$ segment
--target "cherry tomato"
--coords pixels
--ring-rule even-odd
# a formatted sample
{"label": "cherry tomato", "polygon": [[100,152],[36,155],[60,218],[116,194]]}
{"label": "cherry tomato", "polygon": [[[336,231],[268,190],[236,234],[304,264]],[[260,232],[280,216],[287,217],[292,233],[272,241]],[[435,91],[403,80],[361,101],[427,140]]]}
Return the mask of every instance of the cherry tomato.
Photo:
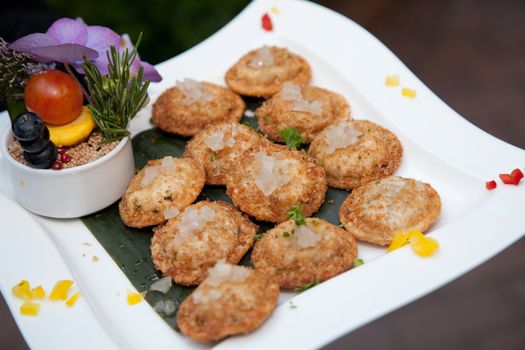
{"label": "cherry tomato", "polygon": [[24,99],[26,107],[31,111],[36,113],[47,123],[57,125],[67,124],[79,116],[82,108],[83,100],[83,96],[81,88],[78,82],[68,74],[57,70],[51,70],[33,75],[26,84],[24,92]]}

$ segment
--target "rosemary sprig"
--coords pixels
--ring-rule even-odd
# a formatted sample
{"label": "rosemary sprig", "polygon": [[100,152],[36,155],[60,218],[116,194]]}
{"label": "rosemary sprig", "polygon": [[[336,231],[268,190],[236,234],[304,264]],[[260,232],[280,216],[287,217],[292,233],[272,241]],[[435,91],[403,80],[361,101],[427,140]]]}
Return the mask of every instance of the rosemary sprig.
{"label": "rosemary sprig", "polygon": [[143,73],[143,67],[140,68],[136,77],[132,77],[130,72],[132,63],[136,57],[142,34],[141,34],[134,48],[130,53],[127,49],[122,53],[117,52],[116,48],[111,46],[107,53],[108,63],[108,76],[102,76],[95,64],[84,58],[83,68],[86,74],[90,96],[89,106],[94,119],[102,134],[104,142],[119,140],[130,134],[127,128],[130,121],[148,101],[147,91],[150,81],[142,81]]}

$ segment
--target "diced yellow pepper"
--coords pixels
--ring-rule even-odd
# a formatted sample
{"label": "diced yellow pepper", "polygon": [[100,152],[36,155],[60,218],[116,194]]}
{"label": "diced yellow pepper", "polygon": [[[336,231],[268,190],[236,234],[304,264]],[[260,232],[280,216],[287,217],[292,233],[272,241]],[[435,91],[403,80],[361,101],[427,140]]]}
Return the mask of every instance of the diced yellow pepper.
{"label": "diced yellow pepper", "polygon": [[420,256],[425,257],[429,256],[435,252],[439,247],[438,243],[434,238],[424,236],[420,231],[415,231],[415,230],[408,233],[411,246],[413,251]]}
{"label": "diced yellow pepper", "polygon": [[397,233],[394,237],[390,245],[387,250],[387,252],[390,252],[402,247],[408,243],[408,235],[406,234],[401,233]]}
{"label": "diced yellow pepper", "polygon": [[26,280],[22,280],[14,286],[12,288],[12,293],[18,298],[24,300],[30,300],[32,297],[30,290],[30,285],[28,281]]}
{"label": "diced yellow pepper", "polygon": [[40,308],[40,304],[31,302],[26,300],[20,308],[20,312],[24,315],[29,316],[34,316],[38,315]]}
{"label": "diced yellow pepper", "polygon": [[402,94],[404,97],[411,98],[415,98],[417,93],[415,92],[417,91],[409,88],[407,88],[406,87],[402,89]]}
{"label": "diced yellow pepper", "polygon": [[50,139],[56,146],[72,146],[78,144],[89,136],[95,127],[96,125],[90,110],[87,106],[83,106],[81,114],[74,120],[68,124],[56,126],[52,125],[47,125],[50,135]]}
{"label": "diced yellow pepper", "polygon": [[143,297],[140,293],[128,292],[127,297],[127,301],[129,305],[134,305],[139,303],[142,301]]}
{"label": "diced yellow pepper", "polygon": [[59,280],[55,285],[49,296],[50,301],[51,300],[61,300],[63,301],[67,299],[68,292],[69,288],[75,283],[71,280]]}
{"label": "diced yellow pepper", "polygon": [[74,305],[80,296],[80,291],[77,292],[65,302],[65,303],[67,307],[71,307],[74,306]]}
{"label": "diced yellow pepper", "polygon": [[42,286],[37,286],[31,290],[31,295],[33,299],[44,299],[46,295],[45,291]]}
{"label": "diced yellow pepper", "polygon": [[279,8],[275,6],[271,7],[271,12],[274,14],[279,14],[280,12]]}
{"label": "diced yellow pepper", "polygon": [[390,76],[386,76],[385,83],[386,86],[391,87],[396,87],[400,85],[399,75],[388,75]]}

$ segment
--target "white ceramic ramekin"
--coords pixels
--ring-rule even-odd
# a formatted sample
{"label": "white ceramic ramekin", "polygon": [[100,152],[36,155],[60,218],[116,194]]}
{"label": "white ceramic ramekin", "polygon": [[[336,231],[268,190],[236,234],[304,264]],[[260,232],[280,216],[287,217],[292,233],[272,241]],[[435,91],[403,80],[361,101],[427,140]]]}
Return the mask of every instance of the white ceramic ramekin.
{"label": "white ceramic ramekin", "polygon": [[134,174],[135,169],[131,141],[129,137],[124,138],[111,152],[93,162],[80,166],[68,169],[57,170],[45,169],[36,169],[23,165],[12,158],[7,149],[13,140],[12,131],[8,127],[4,132],[0,146],[1,152],[11,180],[16,198],[20,205],[33,213],[52,218],[76,218],[96,212],[108,206],[118,200],[124,193],[130,180]]}

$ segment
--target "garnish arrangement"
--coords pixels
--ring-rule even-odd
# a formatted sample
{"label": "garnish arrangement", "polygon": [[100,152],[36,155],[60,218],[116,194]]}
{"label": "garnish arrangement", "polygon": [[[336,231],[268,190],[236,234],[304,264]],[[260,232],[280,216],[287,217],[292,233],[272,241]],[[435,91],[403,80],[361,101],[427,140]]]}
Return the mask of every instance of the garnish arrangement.
{"label": "garnish arrangement", "polygon": [[152,65],[139,59],[137,48],[141,37],[134,46],[126,34],[120,36],[108,28],[100,26],[88,26],[80,19],[63,18],[54,22],[46,32],[27,35],[8,45],[4,40],[0,40],[0,84],[2,95],[9,107],[15,141],[8,150],[14,159],[33,168],[58,170],[86,164],[103,156],[116,147],[121,139],[130,134],[127,130],[129,122],[148,101],[147,91],[150,81],[160,81],[161,77]]}

